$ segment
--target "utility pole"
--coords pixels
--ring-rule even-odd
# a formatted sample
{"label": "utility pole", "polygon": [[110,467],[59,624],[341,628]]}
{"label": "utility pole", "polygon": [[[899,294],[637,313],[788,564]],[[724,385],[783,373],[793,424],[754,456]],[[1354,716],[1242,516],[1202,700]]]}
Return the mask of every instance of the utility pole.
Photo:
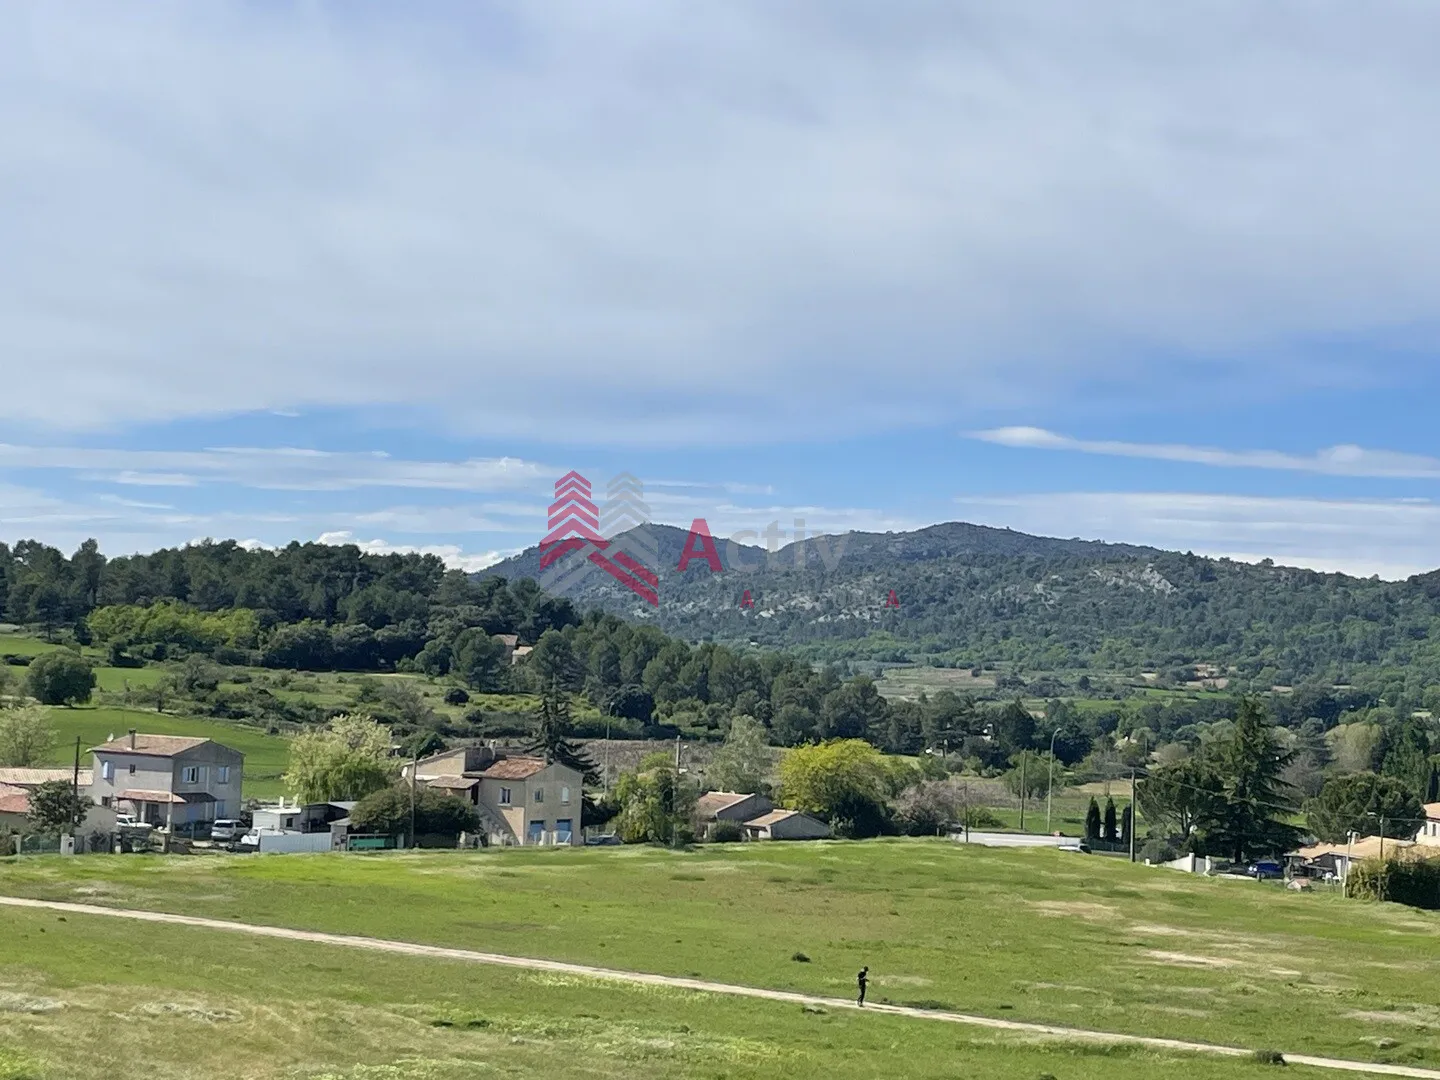
{"label": "utility pole", "polygon": [[1051,834],[1051,822],[1053,779],[1053,769],[1055,754],[1055,740],[1061,729],[1056,729],[1050,741],[1050,753],[1047,776],[1046,823],[1046,833]]}
{"label": "utility pole", "polygon": [[602,790],[608,795],[609,769],[609,755],[611,731],[611,718],[607,714],[605,743],[603,756],[602,777]]}
{"label": "utility pole", "polygon": [[968,845],[970,838],[970,805],[968,799],[968,780],[962,780],[962,796],[964,808],[964,817],[963,828],[965,841]]}
{"label": "utility pole", "polygon": [[74,768],[72,780],[72,793],[74,797],[74,807],[72,813],[72,827],[80,826],[79,811],[79,782],[81,737],[77,735],[76,739],[74,759]]}
{"label": "utility pole", "polygon": [[675,768],[677,775],[677,779],[681,768],[681,737],[678,733],[676,737],[675,758]]}
{"label": "utility pole", "polygon": [[412,849],[418,847],[418,839],[416,835],[416,791],[418,767],[418,753],[412,756],[412,763],[410,773],[410,806],[409,845]]}
{"label": "utility pole", "polygon": [[1028,759],[1028,751],[1021,751],[1021,760],[1020,797],[1019,831],[1024,832],[1024,823],[1026,796],[1026,766]]}
{"label": "utility pole", "polygon": [[1131,773],[1131,785],[1129,843],[1129,859],[1132,864],[1136,861],[1135,841],[1136,835],[1136,770],[1132,766]]}
{"label": "utility pole", "polygon": [[1386,824],[1386,818],[1382,815],[1380,818],[1380,831],[1379,858],[1383,864],[1384,859],[1384,844]]}

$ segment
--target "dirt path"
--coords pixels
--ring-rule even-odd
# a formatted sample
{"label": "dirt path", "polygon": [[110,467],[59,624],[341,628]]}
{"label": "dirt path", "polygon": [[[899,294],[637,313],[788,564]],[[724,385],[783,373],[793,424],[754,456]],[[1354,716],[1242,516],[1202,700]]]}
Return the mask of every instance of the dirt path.
{"label": "dirt path", "polygon": [[[326,933],[151,911],[0,896],[0,905],[184,926],[400,954],[550,972],[837,1009],[858,1009],[854,1001],[679,977],[625,971],[540,959],[512,956],[383,939]],[[868,1004],[863,1011],[1017,1032],[1064,1040],[1136,1045],[1157,1049],[1243,1058],[1252,1052],[1238,1048],[1168,1039],[1072,1028],[892,1005]],[[1286,1063],[1350,1072],[1440,1080],[1440,1071],[1414,1067],[1285,1054]]]}

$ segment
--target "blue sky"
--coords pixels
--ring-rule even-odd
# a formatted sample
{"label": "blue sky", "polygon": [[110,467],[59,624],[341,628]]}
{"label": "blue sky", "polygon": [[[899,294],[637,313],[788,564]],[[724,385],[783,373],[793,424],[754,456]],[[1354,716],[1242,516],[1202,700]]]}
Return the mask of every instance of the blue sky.
{"label": "blue sky", "polygon": [[566,470],[639,475],[656,518],[682,524],[703,515],[718,533],[804,519],[807,530],[902,529],[953,519],[1395,577],[1440,566],[1440,448],[1434,435],[1440,223],[1434,128],[1440,84],[1430,51],[1440,11],[1422,3],[1103,4],[740,0],[698,8],[645,0],[546,3],[57,5],[20,0],[0,10],[0,515],[5,539],[33,536],[68,547],[94,535],[111,554],[219,536],[263,543],[345,536],[377,550],[421,547],[470,568],[539,540],[550,484]]}

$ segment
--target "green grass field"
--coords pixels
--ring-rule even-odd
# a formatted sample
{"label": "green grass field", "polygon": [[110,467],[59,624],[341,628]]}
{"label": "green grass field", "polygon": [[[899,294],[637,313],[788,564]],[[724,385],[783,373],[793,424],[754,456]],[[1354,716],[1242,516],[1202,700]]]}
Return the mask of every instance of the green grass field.
{"label": "green grass field", "polygon": [[32,858],[0,864],[0,891],[49,899],[78,900],[441,944],[838,996],[848,995],[860,965],[871,966],[875,999],[1017,1019],[1351,1058],[1440,1065],[1440,1014],[1433,997],[1440,966],[1440,915],[1319,895],[1297,895],[1254,882],[1199,879],[1097,856],[995,849],[914,840],[794,845],[717,845],[685,852],[638,848],[336,856]]}
{"label": "green grass field", "polygon": [[[282,943],[187,927],[144,931],[108,919],[6,910],[0,952],[0,1080],[110,1080],[117,1075],[179,1080],[461,1080],[488,1076],[596,1080],[764,1077],[791,1080],[867,1080],[876,1076],[934,1079],[1034,1080],[1047,1074],[1065,1080],[1139,1080],[1179,1070],[1198,1080],[1265,1075],[1261,1065],[1121,1048],[1000,1038],[984,1031],[846,1010],[807,1012],[802,1007],[441,961],[374,955],[309,943]],[[1291,1069],[1286,1073],[1314,1080],[1318,1072]]]}

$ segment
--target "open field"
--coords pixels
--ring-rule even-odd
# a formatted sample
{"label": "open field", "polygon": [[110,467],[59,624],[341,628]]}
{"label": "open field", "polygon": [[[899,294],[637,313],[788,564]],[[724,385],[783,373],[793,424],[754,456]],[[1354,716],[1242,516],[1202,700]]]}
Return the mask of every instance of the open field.
{"label": "open field", "polygon": [[974,677],[968,668],[938,668],[920,665],[907,665],[886,668],[876,683],[877,690],[887,698],[913,699],[924,693],[932,695],[946,689],[961,693],[968,691],[993,690],[996,682],[993,672]]}
{"label": "open field", "polygon": [[871,966],[873,998],[1003,1018],[1366,1060],[1440,1065],[1440,1015],[1432,1001],[1440,970],[1440,915],[1286,892],[1253,882],[1198,879],[1114,860],[1043,850],[997,850],[930,840],[793,845],[719,845],[685,853],[643,848],[342,856],[221,856],[163,860],[132,856],[18,860],[0,864],[0,890],[8,894],[157,910],[444,945],[833,996],[846,995],[861,964]]}
{"label": "open field", "polygon": [[[370,953],[318,944],[271,941],[188,927],[146,931],[104,918],[8,910],[0,950],[0,1074],[5,1080],[102,1080],[137,1074],[162,1080],[465,1080],[477,1076],[548,1075],[558,1080],[703,1077],[867,1078],[884,1075],[949,1080],[957,1076],[1028,1080],[1047,1074],[1071,1080],[1138,1080],[1176,1069],[1200,1080],[1263,1075],[1260,1065],[1125,1047],[1029,1040],[890,1016],[735,999],[681,990]],[[1318,1071],[1290,1069],[1286,1074],[1316,1078]]]}

